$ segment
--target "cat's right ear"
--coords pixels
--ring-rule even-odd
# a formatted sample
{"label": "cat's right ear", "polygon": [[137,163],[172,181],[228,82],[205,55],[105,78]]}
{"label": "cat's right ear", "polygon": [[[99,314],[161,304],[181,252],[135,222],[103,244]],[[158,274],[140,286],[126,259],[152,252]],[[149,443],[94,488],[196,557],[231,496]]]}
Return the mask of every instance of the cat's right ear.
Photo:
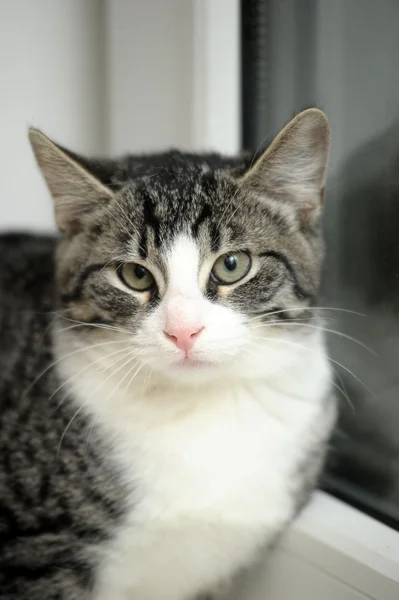
{"label": "cat's right ear", "polygon": [[302,226],[312,225],[319,217],[323,196],[327,163],[329,153],[330,137],[329,123],[325,114],[317,109],[307,109],[291,120],[241,179],[241,184],[261,194],[266,194],[289,207],[295,210]]}
{"label": "cat's right ear", "polygon": [[113,198],[112,192],[81,164],[76,159],[75,155],[71,156],[62,148],[57,145],[40,131],[32,128],[29,131],[29,139],[38,164],[41,170],[54,201],[56,222],[59,229],[64,232],[71,233],[78,231],[95,209],[108,202]]}

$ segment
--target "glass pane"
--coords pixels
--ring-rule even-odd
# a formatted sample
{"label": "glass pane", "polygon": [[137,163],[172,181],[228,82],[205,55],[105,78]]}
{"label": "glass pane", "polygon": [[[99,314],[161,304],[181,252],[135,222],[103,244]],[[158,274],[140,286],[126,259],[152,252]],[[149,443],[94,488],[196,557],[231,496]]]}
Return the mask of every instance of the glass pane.
{"label": "glass pane", "polygon": [[242,2],[243,85],[243,138],[245,147],[258,148],[267,134],[274,133],[295,113],[311,105],[322,107],[330,119],[333,140],[325,207],[325,229],[328,249],[325,263],[323,292],[320,306],[338,309],[324,311],[326,327],[354,338],[357,342],[336,334],[329,334],[328,342],[342,405],[340,424],[333,441],[323,485],[329,490],[399,528],[399,2],[395,0],[333,0],[251,0]]}

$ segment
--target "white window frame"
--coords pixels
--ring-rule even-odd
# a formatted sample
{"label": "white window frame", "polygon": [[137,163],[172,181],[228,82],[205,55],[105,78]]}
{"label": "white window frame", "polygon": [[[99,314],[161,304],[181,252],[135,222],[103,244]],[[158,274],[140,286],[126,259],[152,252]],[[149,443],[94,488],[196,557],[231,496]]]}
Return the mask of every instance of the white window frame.
{"label": "white window frame", "polygon": [[[321,491],[317,491],[308,507],[291,527],[273,556],[266,561],[264,566],[260,564],[239,583],[233,595],[235,600],[292,600],[296,599],[321,600],[399,600],[399,533],[347,504]],[[240,148],[240,0],[194,0],[194,54],[193,77],[194,102],[193,121],[193,145],[197,150],[210,149],[234,155]]]}
{"label": "white window frame", "polygon": [[239,0],[194,0],[193,19],[193,114],[192,133],[193,147],[197,150],[215,150],[228,155],[238,154],[240,147],[240,61]]}
{"label": "white window frame", "polygon": [[321,491],[316,491],[310,503],[303,513],[290,528],[277,549],[272,556],[249,572],[240,582],[231,600],[294,600],[298,599],[319,600],[397,600],[399,596],[399,533],[347,504]]}

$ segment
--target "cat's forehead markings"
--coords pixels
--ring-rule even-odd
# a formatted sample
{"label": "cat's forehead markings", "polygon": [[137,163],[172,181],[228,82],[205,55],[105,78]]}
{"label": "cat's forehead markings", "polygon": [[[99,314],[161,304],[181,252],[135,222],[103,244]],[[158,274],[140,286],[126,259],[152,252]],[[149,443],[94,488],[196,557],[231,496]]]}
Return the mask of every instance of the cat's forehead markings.
{"label": "cat's forehead markings", "polygon": [[198,288],[199,254],[199,249],[194,239],[186,234],[180,234],[174,240],[167,255],[167,261],[169,285],[169,289],[174,292],[184,295],[191,296]]}

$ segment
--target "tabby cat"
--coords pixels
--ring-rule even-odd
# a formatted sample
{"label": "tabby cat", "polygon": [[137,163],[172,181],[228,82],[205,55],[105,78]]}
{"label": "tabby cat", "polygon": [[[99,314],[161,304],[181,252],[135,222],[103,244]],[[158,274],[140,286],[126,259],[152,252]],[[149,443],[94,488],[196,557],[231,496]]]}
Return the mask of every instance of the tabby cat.
{"label": "tabby cat", "polygon": [[0,598],[6,600],[189,600],[215,591],[271,545],[307,500],[316,480],[335,417],[335,403],[330,391],[331,377],[316,306],[323,246],[320,227],[321,205],[329,143],[328,121],[322,112],[311,108],[293,119],[265,151],[250,159],[170,152],[148,156],[130,156],[117,161],[89,160],[62,148],[35,129],[28,136],[54,201],[59,238],[6,233],[0,237]]}

